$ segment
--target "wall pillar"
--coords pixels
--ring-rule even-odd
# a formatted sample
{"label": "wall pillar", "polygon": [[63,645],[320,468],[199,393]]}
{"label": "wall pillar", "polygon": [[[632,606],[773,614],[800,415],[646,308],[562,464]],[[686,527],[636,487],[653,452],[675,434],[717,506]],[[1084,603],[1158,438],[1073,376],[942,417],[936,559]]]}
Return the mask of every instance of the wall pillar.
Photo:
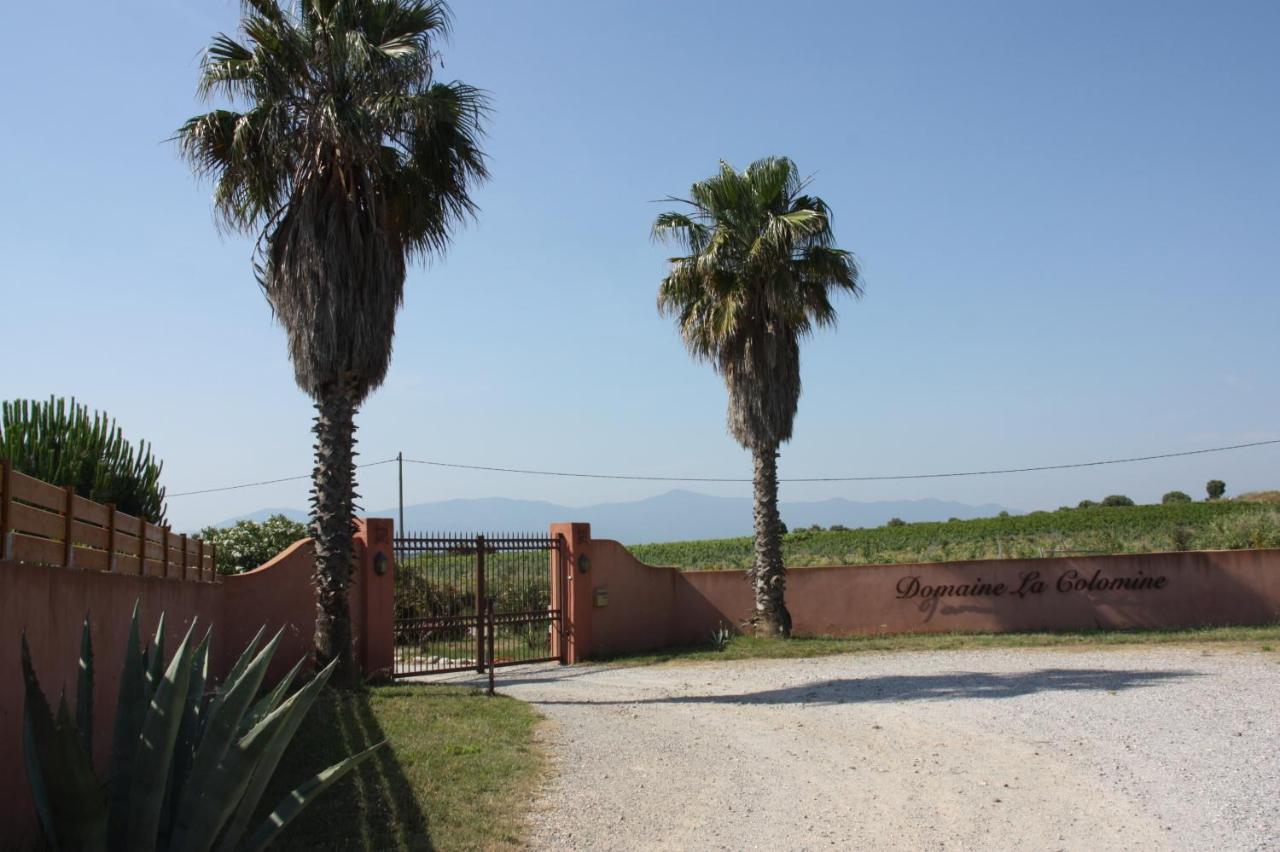
{"label": "wall pillar", "polygon": [[591,540],[590,525],[585,523],[557,523],[550,526],[551,537],[563,537],[558,557],[552,560],[552,591],[553,607],[561,609],[563,635],[553,634],[553,653],[566,663],[576,663],[590,658],[592,647],[591,637],[592,597]]}
{"label": "wall pillar", "polygon": [[[394,597],[395,575],[393,544],[394,528],[392,519],[364,518],[357,520],[355,539],[357,562],[358,604],[361,608],[360,627],[358,636],[357,659],[367,680],[386,680],[392,675],[394,663]],[[357,601],[352,600],[353,610]]]}

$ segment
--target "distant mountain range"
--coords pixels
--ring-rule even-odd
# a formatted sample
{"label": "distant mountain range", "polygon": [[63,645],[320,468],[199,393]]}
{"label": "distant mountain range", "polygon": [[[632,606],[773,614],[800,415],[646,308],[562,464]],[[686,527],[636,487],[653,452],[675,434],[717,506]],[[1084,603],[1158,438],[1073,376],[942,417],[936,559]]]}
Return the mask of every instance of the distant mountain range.
{"label": "distant mountain range", "polygon": [[[745,536],[752,532],[752,502],[750,498],[713,496],[682,490],[674,490],[654,497],[628,502],[605,503],[584,507],[570,507],[547,502],[500,498],[456,499],[405,506],[405,527],[414,532],[507,532],[542,531],[552,522],[575,521],[591,523],[593,535],[632,544]],[[791,530],[816,524],[826,527],[837,523],[851,528],[880,526],[894,517],[907,521],[944,521],[952,517],[964,519],[993,516],[1006,509],[996,504],[973,505],[934,499],[864,502],[837,498],[818,501],[781,502],[780,515]],[[305,521],[305,511],[272,507],[221,522],[220,527],[244,518],[259,521],[277,513]],[[364,513],[370,516],[397,518],[397,507]]]}

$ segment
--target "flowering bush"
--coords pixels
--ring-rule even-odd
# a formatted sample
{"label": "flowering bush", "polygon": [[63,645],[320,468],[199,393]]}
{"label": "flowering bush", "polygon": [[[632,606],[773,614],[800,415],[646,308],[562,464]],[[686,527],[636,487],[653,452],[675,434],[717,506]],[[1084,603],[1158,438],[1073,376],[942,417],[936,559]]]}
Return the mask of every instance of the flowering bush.
{"label": "flowering bush", "polygon": [[202,538],[216,546],[216,568],[219,573],[232,574],[255,569],[298,540],[308,537],[309,533],[306,525],[290,519],[282,514],[276,514],[261,522],[242,520],[229,527],[206,527],[201,533]]}

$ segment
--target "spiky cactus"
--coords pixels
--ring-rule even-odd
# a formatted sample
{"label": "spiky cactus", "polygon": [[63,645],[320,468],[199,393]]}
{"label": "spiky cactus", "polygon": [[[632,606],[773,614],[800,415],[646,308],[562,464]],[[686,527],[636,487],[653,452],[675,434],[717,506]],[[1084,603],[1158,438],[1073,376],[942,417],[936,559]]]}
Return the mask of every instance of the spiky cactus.
{"label": "spiky cactus", "polygon": [[51,396],[47,404],[30,399],[0,403],[0,458],[11,462],[16,470],[57,485],[74,487],[78,495],[98,502],[115,504],[119,510],[157,524],[165,522],[165,489],[158,484],[163,464],[153,457],[150,446],[144,441],[135,447],[124,439],[122,431],[106,413],[96,411],[91,414],[86,406]]}
{"label": "spiky cactus", "polygon": [[261,824],[251,825],[264,791],[288,745],[334,668],[332,663],[309,682],[288,696],[302,661],[273,689],[259,696],[265,674],[281,638],[280,632],[259,651],[265,630],[258,631],[222,685],[208,694],[210,632],[194,644],[194,623],[165,666],[162,616],[150,649],[141,645],[138,612],[135,606],[120,684],[109,774],[104,783],[95,776],[92,764],[93,660],[89,620],[84,623],[74,719],[63,693],[55,715],[38,684],[24,634],[21,657],[25,682],[24,745],[26,768],[41,825],[52,848],[82,850],[255,850],[267,847],[306,805],[385,743],[360,752],[304,781],[284,798]]}

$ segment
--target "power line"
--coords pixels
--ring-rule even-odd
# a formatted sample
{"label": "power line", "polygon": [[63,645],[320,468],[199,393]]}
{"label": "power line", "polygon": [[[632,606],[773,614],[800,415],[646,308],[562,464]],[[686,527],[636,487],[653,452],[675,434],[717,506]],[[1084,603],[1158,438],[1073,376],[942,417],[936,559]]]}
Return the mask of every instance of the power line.
{"label": "power line", "polygon": [[[938,473],[852,476],[780,478],[779,483],[855,482],[930,479],[1006,474],[1093,467],[1197,455],[1269,445],[1280,444],[1280,438],[1228,446],[1144,456],[1073,463],[1014,468]],[[617,480],[706,483],[752,483],[752,478],[697,477],[583,473],[495,467],[404,458],[403,462],[447,468],[532,475]]]}
{"label": "power line", "polygon": [[[312,474],[301,475],[221,487],[210,488],[170,494],[166,494],[166,499],[171,498],[235,490],[293,481],[312,479]],[[357,468],[366,468],[397,461],[396,457],[358,465]]]}
{"label": "power line", "polygon": [[[1280,444],[1280,439],[1266,440],[1204,449],[1083,462],[1011,468],[933,473],[883,475],[780,478],[779,483],[860,482],[918,480],[1010,474],[1086,468],[1200,455]],[[478,465],[417,459],[403,458],[402,462],[443,468],[551,477],[636,481],[699,483],[751,483],[751,478],[671,476],[555,471]],[[310,479],[310,474],[169,494],[168,498],[205,494]],[[360,465],[356,468],[366,468],[400,461],[398,456]]]}

